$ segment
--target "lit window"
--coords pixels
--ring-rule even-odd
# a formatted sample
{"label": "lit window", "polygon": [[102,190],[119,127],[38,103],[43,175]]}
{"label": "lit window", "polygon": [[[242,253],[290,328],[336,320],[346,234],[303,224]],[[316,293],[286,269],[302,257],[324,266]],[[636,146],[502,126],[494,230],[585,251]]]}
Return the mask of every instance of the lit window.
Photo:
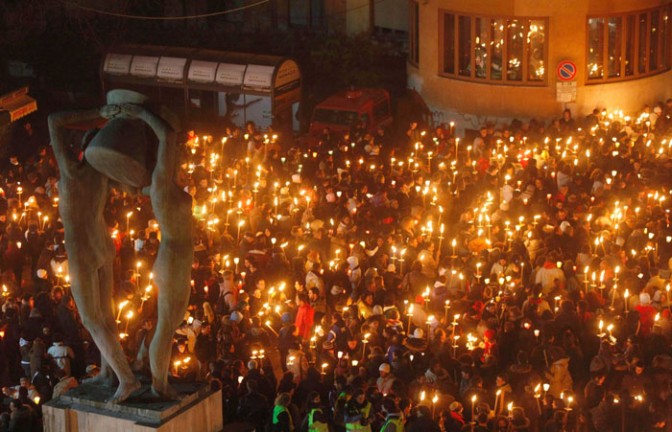
{"label": "lit window", "polygon": [[667,5],[656,9],[606,17],[588,17],[587,22],[588,43],[586,54],[588,83],[594,83],[610,80],[618,80],[650,75],[669,70],[670,66],[670,27],[669,18],[672,10],[672,6]]}
{"label": "lit window", "polygon": [[485,17],[443,12],[440,20],[442,49],[440,73],[445,76],[484,82],[491,81],[509,84],[532,85],[542,85],[546,83],[547,72],[547,50],[548,18],[510,17]]}

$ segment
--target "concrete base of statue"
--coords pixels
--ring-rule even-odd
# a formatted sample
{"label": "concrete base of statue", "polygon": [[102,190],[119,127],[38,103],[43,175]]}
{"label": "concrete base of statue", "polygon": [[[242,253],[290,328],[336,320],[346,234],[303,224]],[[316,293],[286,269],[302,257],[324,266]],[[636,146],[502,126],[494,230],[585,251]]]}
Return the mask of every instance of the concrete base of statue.
{"label": "concrete base of statue", "polygon": [[172,385],[180,396],[181,400],[169,401],[160,401],[151,394],[149,385],[145,384],[124,403],[109,405],[105,402],[114,394],[114,388],[85,384],[43,405],[44,431],[49,432],[82,432],[89,431],[122,432],[180,432],[191,431],[216,432],[223,430],[222,402],[221,391],[210,391],[205,384],[187,383],[176,383]]}

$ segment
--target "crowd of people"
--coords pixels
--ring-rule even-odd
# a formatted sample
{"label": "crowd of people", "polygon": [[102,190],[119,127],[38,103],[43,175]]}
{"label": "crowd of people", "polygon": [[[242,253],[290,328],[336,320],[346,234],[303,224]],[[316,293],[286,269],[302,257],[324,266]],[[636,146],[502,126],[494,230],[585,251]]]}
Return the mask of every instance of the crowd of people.
{"label": "crowd of people", "polygon": [[[292,146],[271,131],[257,131],[254,124],[228,130],[223,138],[189,132],[183,138],[183,166],[176,182],[192,195],[195,225],[190,307],[175,337],[171,360],[171,381],[201,381],[222,392],[224,429],[247,431],[443,431],[672,431],[672,377],[670,277],[672,265],[671,207],[672,103],[671,99],[633,114],[599,109],[577,120],[568,109],[550,124],[535,120],[490,126],[458,136],[454,123],[424,129],[413,121],[403,139],[358,123],[346,134],[324,130],[321,135]],[[58,214],[58,170],[47,142],[38,153],[23,160],[12,157],[2,175],[0,258],[2,311],[0,377],[5,396],[0,431],[40,430],[41,405],[98,374],[100,355],[80,321],[69,288],[67,248]],[[140,375],[148,369],[147,351],[156,319],[156,295],[151,270],[162,237],[148,198],[119,185],[111,188],[105,218],[116,247],[114,305],[120,339],[134,370]],[[72,130],[72,151],[82,153],[81,133]]]}

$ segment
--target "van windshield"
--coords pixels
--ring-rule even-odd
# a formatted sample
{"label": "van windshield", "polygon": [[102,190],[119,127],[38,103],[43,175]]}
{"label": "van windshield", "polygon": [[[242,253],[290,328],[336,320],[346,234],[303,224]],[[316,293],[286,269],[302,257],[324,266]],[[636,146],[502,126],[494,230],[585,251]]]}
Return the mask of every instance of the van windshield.
{"label": "van windshield", "polygon": [[321,123],[341,125],[346,126],[350,126],[354,124],[358,121],[358,116],[357,112],[353,111],[326,109],[316,109],[314,113],[313,121]]}

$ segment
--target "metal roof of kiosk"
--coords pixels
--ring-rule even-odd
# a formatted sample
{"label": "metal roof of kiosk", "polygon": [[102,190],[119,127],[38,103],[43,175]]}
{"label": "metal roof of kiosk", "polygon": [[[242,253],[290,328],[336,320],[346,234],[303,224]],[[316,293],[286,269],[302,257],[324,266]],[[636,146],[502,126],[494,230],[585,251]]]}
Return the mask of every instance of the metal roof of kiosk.
{"label": "metal roof of kiosk", "polygon": [[101,75],[105,83],[116,85],[124,83],[153,86],[186,87],[195,89],[265,95],[286,91],[300,86],[300,71],[296,62],[289,58],[274,56],[187,48],[133,45],[125,45],[113,48],[106,55],[102,65]]}

